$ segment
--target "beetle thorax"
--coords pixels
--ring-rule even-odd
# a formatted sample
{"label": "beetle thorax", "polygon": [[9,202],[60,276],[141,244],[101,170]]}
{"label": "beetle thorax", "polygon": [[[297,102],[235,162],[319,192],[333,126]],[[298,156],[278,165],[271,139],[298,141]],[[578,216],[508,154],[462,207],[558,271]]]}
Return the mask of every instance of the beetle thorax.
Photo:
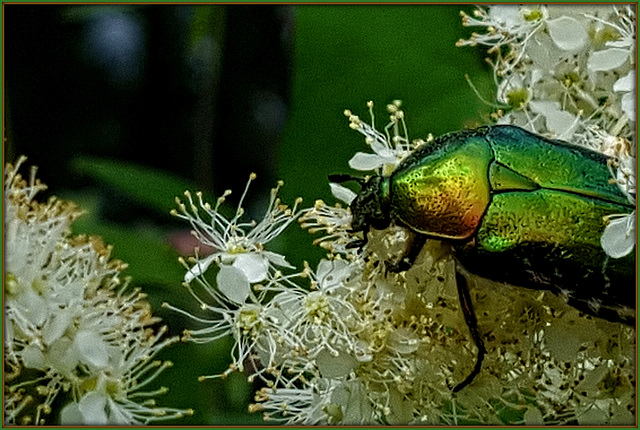
{"label": "beetle thorax", "polygon": [[355,231],[368,231],[371,226],[377,229],[383,229],[389,226],[391,220],[388,205],[388,181],[380,175],[371,177],[351,204],[352,220],[352,229]]}

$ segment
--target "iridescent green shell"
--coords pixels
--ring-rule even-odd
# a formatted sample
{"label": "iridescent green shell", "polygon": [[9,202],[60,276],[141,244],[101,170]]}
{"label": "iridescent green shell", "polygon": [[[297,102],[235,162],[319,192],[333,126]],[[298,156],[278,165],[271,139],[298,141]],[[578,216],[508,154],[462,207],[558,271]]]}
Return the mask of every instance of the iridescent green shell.
{"label": "iridescent green shell", "polygon": [[565,142],[550,140],[513,126],[490,126],[474,130],[451,133],[424,145],[400,164],[390,177],[380,180],[378,195],[381,207],[389,212],[389,219],[427,236],[452,240],[458,258],[468,270],[492,279],[528,287],[553,290],[568,294],[574,306],[599,315],[607,314],[607,310],[633,306],[635,302],[635,254],[619,259],[609,259],[601,248],[600,239],[606,225],[606,215],[630,213],[634,208],[616,184],[612,184],[606,156]]}

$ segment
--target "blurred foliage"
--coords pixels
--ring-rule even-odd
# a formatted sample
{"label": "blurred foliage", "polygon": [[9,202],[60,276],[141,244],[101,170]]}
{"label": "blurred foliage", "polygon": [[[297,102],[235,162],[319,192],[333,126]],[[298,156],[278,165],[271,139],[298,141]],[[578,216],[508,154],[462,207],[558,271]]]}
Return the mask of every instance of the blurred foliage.
{"label": "blurred foliage", "polygon": [[[161,33],[146,53],[146,85],[96,86],[94,74],[106,72],[85,66],[76,77],[51,74],[46,69],[21,80],[20,70],[31,70],[33,64],[21,59],[9,69],[8,105],[13,116],[6,118],[8,135],[14,135],[19,143],[8,154],[34,152],[45,183],[69,187],[52,193],[75,200],[88,213],[76,222],[74,232],[98,235],[114,247],[113,256],[126,262],[133,285],[148,293],[151,304],[174,336],[193,323],[160,307],[166,301],[191,312],[200,312],[181,286],[184,271],[168,241],[169,233],[189,228],[167,215],[184,189],[208,188],[211,174],[216,196],[230,185],[239,196],[250,171],[260,171],[249,198],[261,197],[248,213],[258,210],[277,179],[284,178],[283,201],[290,204],[300,195],[307,207],[320,198],[333,203],[326,180],[329,173],[350,173],[347,162],[356,151],[366,151],[363,136],[350,129],[342,110],[349,109],[368,122],[367,100],[376,102],[376,124],[387,123],[385,105],[395,99],[402,99],[411,138],[422,138],[484,123],[487,112],[463,77],[468,74],[481,93],[486,94],[492,80],[477,50],[454,47],[457,40],[470,33],[460,25],[459,5],[391,6],[259,6],[198,6],[190,15],[163,5],[136,8],[67,6],[62,16],[33,6],[17,20],[6,21],[15,36],[6,49],[15,56],[20,49],[53,50],[52,62],[65,48],[57,44],[72,39],[73,31],[55,33],[51,18],[73,24],[96,17],[94,11],[125,13],[145,21],[140,26],[148,42]],[[162,404],[195,409],[195,416],[166,424],[261,424],[260,416],[246,412],[254,390],[242,376],[198,382],[197,376],[221,373],[226,367],[231,346],[230,339],[207,345],[177,344],[167,349],[162,356],[176,364],[158,380],[171,391],[157,400]],[[324,253],[311,245],[312,237],[294,225],[275,246],[294,265],[308,259],[313,265]],[[259,35],[281,34],[278,52],[262,52],[259,65],[251,54],[263,49]],[[45,97],[41,108],[31,109],[28,101],[38,104],[38,96],[28,85],[60,85],[60,89]],[[59,35],[41,44],[17,43],[33,31]],[[74,106],[62,121],[55,115],[54,105],[65,107],[66,99]],[[257,94],[263,94],[267,111],[249,109]],[[69,172],[61,170],[57,182],[50,171],[74,158]],[[280,129],[282,102],[288,119],[279,145]],[[66,130],[65,124],[84,124],[84,129]],[[38,131],[49,134],[53,142],[43,142]],[[244,28],[258,28],[253,40]],[[275,126],[270,134],[258,124]],[[61,86],[70,80],[73,93]],[[40,123],[42,130],[30,129]],[[90,155],[75,159],[77,153]]]}
{"label": "blurred foliage", "polygon": [[135,200],[140,205],[168,216],[171,209],[175,208],[174,198],[178,196],[182,197],[184,190],[192,190],[196,188],[194,184],[175,175],[146,167],[114,160],[91,158],[84,157],[76,159],[71,163],[80,174],[91,177],[93,180],[111,185]]}

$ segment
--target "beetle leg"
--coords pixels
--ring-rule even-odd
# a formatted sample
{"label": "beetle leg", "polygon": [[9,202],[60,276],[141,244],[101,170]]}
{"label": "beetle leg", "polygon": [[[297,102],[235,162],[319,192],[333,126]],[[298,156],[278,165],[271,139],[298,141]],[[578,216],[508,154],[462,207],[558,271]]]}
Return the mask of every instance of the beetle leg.
{"label": "beetle leg", "polygon": [[426,242],[427,236],[420,234],[416,234],[410,233],[409,244],[409,249],[401,257],[397,262],[386,262],[385,267],[388,272],[397,273],[407,271],[412,267]]}
{"label": "beetle leg", "polygon": [[478,350],[476,362],[473,370],[465,379],[453,388],[453,392],[457,392],[461,390],[472,382],[474,378],[478,375],[481,369],[486,350],[483,340],[477,328],[477,319],[473,309],[472,301],[470,296],[466,279],[459,271],[456,271],[456,281],[459,298],[465,321]]}

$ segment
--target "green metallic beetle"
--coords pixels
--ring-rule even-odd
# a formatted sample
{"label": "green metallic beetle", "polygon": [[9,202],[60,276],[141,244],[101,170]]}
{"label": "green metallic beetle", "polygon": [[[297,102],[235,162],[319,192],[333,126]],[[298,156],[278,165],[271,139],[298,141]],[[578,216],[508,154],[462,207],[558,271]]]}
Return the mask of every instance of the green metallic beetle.
{"label": "green metallic beetle", "polygon": [[[604,216],[633,212],[634,206],[611,179],[605,155],[561,141],[547,139],[515,126],[497,125],[447,134],[421,147],[400,163],[389,177],[374,176],[365,182],[361,181],[362,189],[351,204],[353,230],[367,233],[370,227],[383,229],[394,223],[418,233],[405,261],[405,269],[415,259],[427,237],[451,241],[457,261],[469,272],[491,279],[529,288],[548,290],[569,295],[569,304],[584,312],[610,320],[635,324],[635,254],[612,260],[603,251],[600,240],[607,222]],[[463,275],[457,273],[458,290],[465,318],[479,351],[475,371],[453,390],[457,391],[467,385],[479,371],[485,351]],[[354,178],[335,174],[330,180],[343,182]]]}

